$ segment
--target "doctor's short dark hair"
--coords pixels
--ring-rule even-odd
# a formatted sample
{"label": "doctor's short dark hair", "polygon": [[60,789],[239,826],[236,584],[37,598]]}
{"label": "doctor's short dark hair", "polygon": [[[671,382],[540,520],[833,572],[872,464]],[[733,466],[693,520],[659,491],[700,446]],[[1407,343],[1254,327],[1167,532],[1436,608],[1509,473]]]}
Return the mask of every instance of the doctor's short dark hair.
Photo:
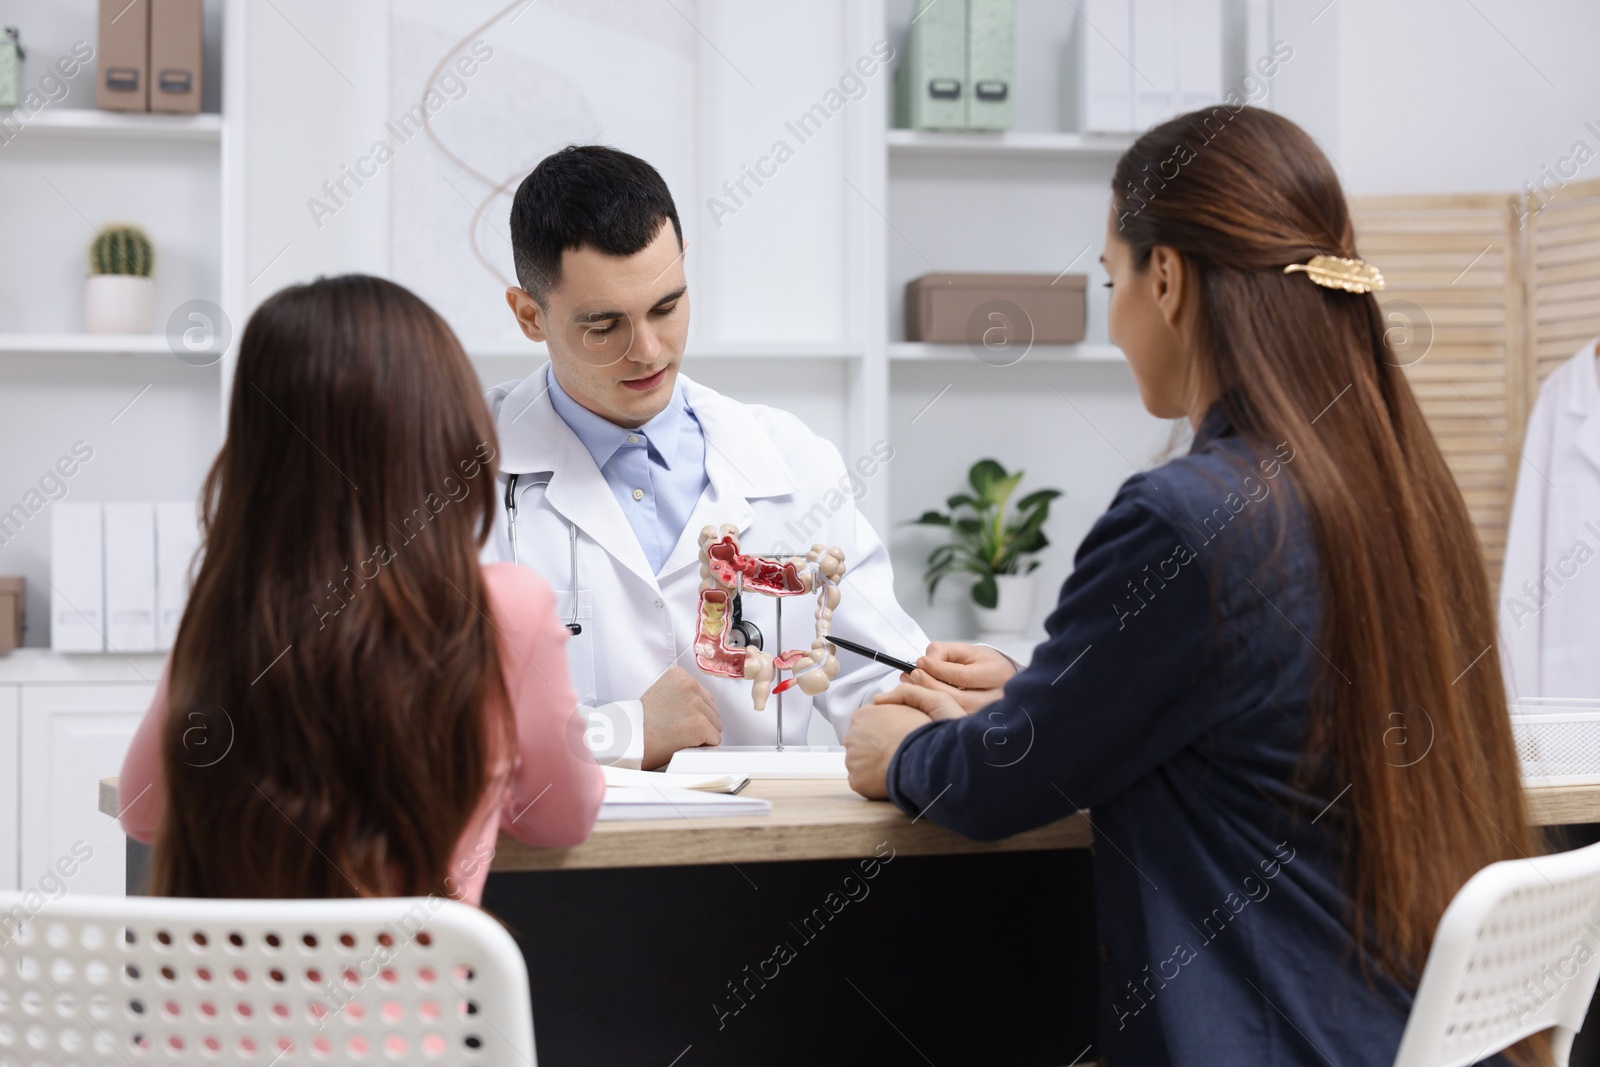
{"label": "doctor's short dark hair", "polygon": [[682,247],[682,229],[672,196],[658,171],[646,161],[617,149],[598,145],[571,145],[543,159],[518,187],[511,209],[510,226],[518,283],[544,307],[548,291],[560,285],[563,251],[588,245],[610,256],[628,256],[643,250],[655,239],[665,221],[669,220]]}

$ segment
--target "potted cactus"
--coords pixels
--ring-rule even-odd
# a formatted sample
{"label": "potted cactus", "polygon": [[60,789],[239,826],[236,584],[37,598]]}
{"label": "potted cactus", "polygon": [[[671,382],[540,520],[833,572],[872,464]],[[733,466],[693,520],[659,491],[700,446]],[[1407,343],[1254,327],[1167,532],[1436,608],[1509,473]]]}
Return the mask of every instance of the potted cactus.
{"label": "potted cactus", "polygon": [[949,528],[952,539],[932,551],[925,576],[930,602],[941,579],[954,572],[968,572],[978,578],[970,589],[982,641],[1015,640],[1021,636],[1033,602],[1033,573],[1040,561],[1031,558],[1050,544],[1042,529],[1048,518],[1050,502],[1063,494],[1054,489],[1038,489],[1012,504],[1012,497],[1023,477],[1023,471],[1009,472],[993,459],[982,459],[971,467],[968,478],[972,493],[957,493],[947,499],[948,513],[928,510],[913,523]]}
{"label": "potted cactus", "polygon": [[141,228],[131,225],[111,225],[99,231],[90,248],[90,275],[87,281],[85,305],[85,321],[88,332],[97,334],[146,333],[152,331],[154,297],[152,280],[153,251],[150,239]]}

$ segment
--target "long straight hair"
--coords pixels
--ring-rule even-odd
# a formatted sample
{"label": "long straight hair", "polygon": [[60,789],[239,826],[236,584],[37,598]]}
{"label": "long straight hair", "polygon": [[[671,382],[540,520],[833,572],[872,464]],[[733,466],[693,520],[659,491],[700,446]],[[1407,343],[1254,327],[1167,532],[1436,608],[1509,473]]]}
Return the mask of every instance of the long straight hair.
{"label": "long straight hair", "polygon": [[161,895],[242,897],[332,897],[448,893],[456,842],[482,802],[512,729],[478,554],[494,520],[495,433],[468,359],[444,320],[408,290],[379,278],[351,274],[284,289],[259,306],[242,335],[226,438],[202,489],[203,552],[172,654],[161,764],[169,802],[154,847],[152,888]]}
{"label": "long straight hair", "polygon": [[1308,135],[1290,121],[1263,110],[1217,108],[1176,118],[1145,133],[1117,164],[1112,195],[1117,222],[1141,269],[1157,245],[1175,249],[1195,274],[1203,344],[1199,373],[1210,380],[1238,434],[1257,446],[1286,440],[1295,448],[1291,484],[1309,519],[1321,563],[1321,616],[1311,726],[1304,767],[1333,765],[1338,788],[1350,784],[1335,819],[1344,837],[1353,936],[1379,967],[1408,988],[1420,977],[1438,920],[1457,889],[1485,864],[1541,852],[1537,832],[1530,830],[1496,647],[1495,619],[1484,558],[1463,500],[1388,340],[1375,297],[1321,287],[1283,268],[1320,254],[1357,257],[1348,206],[1332,166]]}

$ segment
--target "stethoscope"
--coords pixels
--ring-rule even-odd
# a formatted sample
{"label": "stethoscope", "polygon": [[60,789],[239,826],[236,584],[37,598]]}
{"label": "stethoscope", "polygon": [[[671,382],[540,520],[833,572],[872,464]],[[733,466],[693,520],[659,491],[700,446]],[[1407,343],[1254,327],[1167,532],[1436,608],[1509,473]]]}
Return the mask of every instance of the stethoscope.
{"label": "stethoscope", "polygon": [[[733,598],[728,643],[735,647],[748,647],[760,650],[764,647],[764,637],[754,622],[742,617],[742,594],[737,592]],[[520,563],[516,527],[518,507],[516,492],[519,477],[518,473],[508,473],[504,501],[507,518],[507,534],[515,565]],[[571,607],[570,620],[564,625],[574,637],[582,633],[582,627],[577,621],[577,544],[578,530],[574,523],[568,522],[570,547]],[[542,472],[541,480],[531,483],[548,488],[554,472]]]}
{"label": "stethoscope", "polygon": [[[582,633],[582,626],[578,622],[577,539],[578,535],[577,526],[569,521],[571,593],[570,618],[565,627],[571,635],[576,636]],[[504,502],[507,518],[507,534],[512,552],[514,564],[519,564],[516,518],[518,510],[516,489],[520,476],[516,473],[508,473]],[[531,484],[544,486],[547,492],[553,472],[542,473],[542,480]]]}

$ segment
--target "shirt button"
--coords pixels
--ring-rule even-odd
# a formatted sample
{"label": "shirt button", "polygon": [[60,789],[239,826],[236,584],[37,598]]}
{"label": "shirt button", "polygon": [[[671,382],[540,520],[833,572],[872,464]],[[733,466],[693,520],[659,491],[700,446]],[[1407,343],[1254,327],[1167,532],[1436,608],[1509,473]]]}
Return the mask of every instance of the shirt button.
{"label": "shirt button", "polygon": [[640,441],[638,435],[634,435],[630,434],[627,438],[627,442],[631,444],[636,444]]}
{"label": "shirt button", "polygon": [[642,489],[637,488],[632,491],[632,498],[637,501],[642,500],[645,494]]}
{"label": "shirt button", "polygon": [[659,609],[663,608],[664,604],[662,600],[658,599],[655,602],[655,607]]}

